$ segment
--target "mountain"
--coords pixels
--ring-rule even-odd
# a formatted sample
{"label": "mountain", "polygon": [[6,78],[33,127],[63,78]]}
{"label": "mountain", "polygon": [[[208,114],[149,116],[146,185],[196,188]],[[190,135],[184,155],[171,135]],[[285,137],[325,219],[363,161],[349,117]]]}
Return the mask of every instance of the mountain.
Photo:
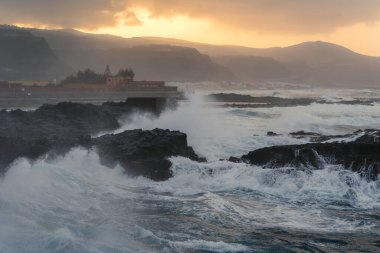
{"label": "mountain", "polygon": [[44,37],[55,52],[63,61],[75,69],[80,69],[91,68],[97,71],[104,71],[106,64],[110,65],[111,69],[115,71],[121,68],[128,67],[133,68],[136,74],[136,78],[142,80],[157,80],[191,82],[214,81],[235,81],[237,80],[230,70],[213,62],[209,56],[199,53],[197,49],[180,46],[172,46],[167,44],[153,43],[148,39],[138,38],[125,39],[117,36],[88,34],[69,29],[59,30],[49,30],[29,29],[33,34]]}
{"label": "mountain", "polygon": [[191,48],[166,45],[145,45],[122,49],[113,49],[105,52],[105,60],[102,62],[110,62],[110,67],[117,70],[117,66],[129,66],[135,70],[137,79],[155,80],[178,81],[198,82],[201,81],[234,81],[236,78],[229,69],[218,65],[213,62],[209,56],[201,54],[195,49]]}
{"label": "mountain", "polygon": [[271,82],[275,81],[279,82],[302,83],[317,87],[352,88],[380,88],[380,57],[375,57],[359,54],[339,45],[320,41],[306,42],[288,47],[260,48],[252,48],[226,45],[226,46],[202,44],[173,39],[155,38],[147,37],[146,40],[150,40],[157,43],[169,43],[197,48],[202,53],[210,55],[215,62],[228,68],[242,81],[254,83]]}
{"label": "mountain", "polygon": [[71,72],[71,69],[60,61],[50,47],[44,38],[34,36],[31,32],[24,30],[0,28],[0,80],[52,80],[55,78],[60,78]]}
{"label": "mountain", "polygon": [[268,81],[291,81],[291,74],[284,64],[280,62],[268,57],[252,56],[220,56],[214,58],[215,62],[226,67],[232,71],[241,81],[245,82],[254,83],[258,83]]}
{"label": "mountain", "polygon": [[254,48],[226,45],[213,45],[186,41],[177,39],[150,37],[126,38],[110,35],[89,34],[70,29],[54,30],[26,29],[37,37],[43,37],[57,56],[61,60],[76,70],[89,67],[102,72],[108,63],[115,71],[122,67],[134,67],[138,79],[160,79],[170,81],[240,81],[253,84],[264,84],[274,82],[297,83],[310,85],[314,87],[353,88],[380,88],[380,58],[359,54],[341,46],[320,41],[303,43],[289,47],[259,48]]}
{"label": "mountain", "polygon": [[270,57],[277,61],[281,62],[288,71],[294,77],[300,77],[300,81],[314,86],[323,87],[347,87],[351,88],[380,87],[380,58],[376,57],[372,57],[356,53],[344,47],[329,43],[317,41],[318,42],[307,42],[292,46],[283,48],[261,49],[254,51],[255,55]]}

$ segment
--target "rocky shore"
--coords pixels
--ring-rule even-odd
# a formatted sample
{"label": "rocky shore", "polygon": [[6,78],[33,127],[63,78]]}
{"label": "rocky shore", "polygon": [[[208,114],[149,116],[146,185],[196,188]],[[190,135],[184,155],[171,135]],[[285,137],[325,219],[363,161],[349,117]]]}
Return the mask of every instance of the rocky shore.
{"label": "rocky shore", "polygon": [[[177,156],[186,157],[194,161],[205,162],[204,158],[199,157],[188,144],[186,134],[176,131],[157,129],[146,131],[137,129],[123,132],[119,134],[109,134],[101,135],[101,133],[113,131],[120,127],[119,119],[129,116],[136,108],[125,102],[123,103],[106,103],[98,106],[89,104],[63,103],[55,105],[45,105],[34,111],[26,111],[18,110],[8,111],[4,110],[0,111],[0,173],[5,173],[12,162],[21,157],[33,160],[46,156],[53,158],[65,154],[75,147],[81,147],[94,150],[99,154],[101,163],[111,168],[119,164],[124,168],[126,173],[132,176],[143,176],[157,181],[168,180],[172,175],[170,157]],[[300,145],[289,145],[269,147],[255,150],[238,158],[232,156],[229,160],[233,162],[242,162],[267,168],[281,168],[285,167],[304,170],[323,169],[330,165],[340,165],[347,169],[358,173],[369,180],[375,180],[380,173],[380,130],[366,130],[344,135],[323,135],[316,133],[301,131],[290,133],[293,138],[304,139],[311,143]],[[275,139],[279,134],[272,132],[268,132],[268,136]],[[139,107],[139,111],[150,111],[149,107]]]}
{"label": "rocky shore", "polygon": [[255,97],[248,95],[244,95],[232,93],[228,94],[224,93],[219,93],[217,94],[213,94],[206,96],[207,100],[223,103],[227,103],[223,105],[227,107],[242,108],[263,108],[282,107],[305,106],[310,105],[314,103],[319,104],[331,104],[354,105],[361,105],[372,106],[376,103],[380,102],[380,98],[366,99],[360,99],[360,98],[349,100],[344,100],[330,101],[318,98],[319,99],[309,98],[284,98],[271,96]]}
{"label": "rocky shore", "polygon": [[[132,107],[127,103],[106,103],[99,106],[89,104],[62,103],[55,105],[45,105],[34,111],[27,111],[17,110],[11,111],[1,110],[0,115],[0,172],[5,173],[9,165],[18,158],[24,157],[33,161],[45,155],[52,157],[66,153],[74,147],[82,147],[97,150],[102,163],[110,167],[120,164],[128,174],[135,176],[145,176],[154,180],[167,180],[171,175],[170,168],[171,164],[168,158],[175,156],[181,156],[200,161],[205,161],[196,155],[193,149],[187,145],[187,136],[180,132],[156,129],[151,131],[133,130],[114,135],[106,135],[99,137],[91,137],[102,132],[115,130],[120,127],[119,118],[126,117],[136,109]],[[149,111],[149,107],[143,109]]]}
{"label": "rocky shore", "polygon": [[[344,142],[339,142],[311,143],[300,145],[289,145],[269,147],[255,150],[239,158],[231,157],[229,160],[233,162],[243,162],[267,168],[279,168],[288,167],[306,170],[313,169],[323,169],[330,165],[341,165],[346,169],[357,172],[369,180],[376,180],[380,173],[380,131],[376,130],[367,130],[360,132],[356,132],[351,135],[344,135],[344,137],[358,136],[354,141]],[[320,136],[316,137],[321,141],[325,141],[334,138],[338,138],[343,136]],[[273,136],[274,132],[269,134]]]}

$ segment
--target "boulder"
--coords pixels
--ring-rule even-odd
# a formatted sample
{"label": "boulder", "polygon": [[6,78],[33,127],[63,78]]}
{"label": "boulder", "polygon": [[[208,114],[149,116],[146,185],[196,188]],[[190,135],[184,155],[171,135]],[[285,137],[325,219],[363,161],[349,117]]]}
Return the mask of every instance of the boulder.
{"label": "boulder", "polygon": [[370,180],[376,180],[380,172],[380,131],[374,130],[365,130],[363,135],[359,137],[354,141],[345,143],[340,142],[326,143],[312,143],[301,145],[290,145],[269,147],[256,150],[244,155],[240,158],[231,157],[229,161],[236,162],[244,162],[266,168],[294,167],[302,169],[323,169],[329,164],[334,164],[341,165],[345,168],[358,173]]}
{"label": "boulder", "polygon": [[122,133],[114,135],[105,135],[93,140],[93,145],[95,146],[103,164],[113,167],[117,164],[121,165],[129,175],[136,176],[144,176],[153,180],[159,181],[166,180],[172,176],[171,168],[171,163],[168,158],[175,156],[180,156],[189,158],[196,161],[205,161],[205,159],[197,156],[192,148],[188,146],[186,134],[176,131],[157,129],[150,131],[136,130],[126,131]]}
{"label": "boulder", "polygon": [[[5,173],[10,164],[15,160],[22,157],[34,160],[44,155],[51,155],[64,154],[74,147],[94,148],[99,154],[102,163],[112,167],[118,164],[125,168],[126,172],[133,176],[144,176],[158,181],[168,179],[171,175],[169,158],[173,156],[183,156],[198,161],[205,161],[196,155],[194,151],[187,143],[187,136],[181,132],[157,129],[151,131],[133,130],[113,135],[106,135],[96,138],[90,137],[104,131],[110,131],[121,127],[118,120],[121,116],[126,115],[135,109],[136,103],[132,106],[130,102],[122,103],[106,103],[100,106],[89,104],[63,103],[55,105],[45,105],[34,111],[26,111],[18,110],[8,111],[4,110],[0,111],[0,173]],[[144,103],[138,106],[138,109],[144,109]],[[148,103],[145,111],[150,108]]]}

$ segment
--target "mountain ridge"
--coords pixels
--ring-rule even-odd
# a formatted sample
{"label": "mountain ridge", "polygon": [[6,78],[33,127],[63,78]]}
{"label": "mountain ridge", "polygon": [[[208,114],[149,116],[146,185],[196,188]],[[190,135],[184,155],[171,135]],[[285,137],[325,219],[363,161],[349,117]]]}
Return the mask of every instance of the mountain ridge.
{"label": "mountain ridge", "polygon": [[24,30],[0,29],[0,80],[21,80],[25,79],[34,80],[52,80],[61,77],[71,71],[71,69],[60,61],[48,44],[44,38],[35,36],[31,32]]}
{"label": "mountain ridge", "polygon": [[[109,64],[115,69],[127,66],[136,68],[138,77],[143,79],[156,78],[169,81],[192,82],[213,81],[244,82],[250,85],[265,84],[274,82],[297,83],[309,85],[313,87],[354,88],[380,88],[380,57],[368,56],[336,44],[320,41],[309,41],[286,47],[257,48],[229,45],[215,45],[170,38],[150,37],[138,37],[126,38],[114,35],[85,33],[71,29],[57,30],[46,30],[24,28],[37,36],[45,38],[56,55],[74,69],[93,68],[98,71],[104,70],[104,65]],[[145,51],[140,50],[140,46],[145,46]],[[194,53],[190,58],[189,52]],[[133,50],[140,52],[140,56]],[[161,60],[156,59],[161,56]],[[141,59],[146,59],[143,63]],[[120,56],[124,55],[124,59]]]}

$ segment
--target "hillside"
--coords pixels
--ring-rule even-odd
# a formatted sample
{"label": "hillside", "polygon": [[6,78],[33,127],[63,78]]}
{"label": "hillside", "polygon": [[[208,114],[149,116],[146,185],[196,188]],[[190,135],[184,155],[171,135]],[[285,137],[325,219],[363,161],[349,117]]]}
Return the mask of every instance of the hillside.
{"label": "hillside", "polygon": [[71,69],[64,65],[56,56],[44,39],[33,35],[29,32],[24,30],[4,29],[0,29],[0,80],[51,80],[55,78],[60,78],[69,73]]}
{"label": "hillside", "polygon": [[144,39],[159,43],[169,42],[174,44],[183,45],[196,48],[201,52],[210,55],[214,61],[230,69],[242,81],[255,83],[260,82],[270,82],[274,81],[285,82],[293,82],[307,84],[316,87],[361,88],[380,88],[380,57],[373,57],[359,54],[341,46],[321,41],[307,42],[287,47],[279,47],[262,49],[234,46],[219,46],[197,43],[193,43],[174,39],[152,38],[148,37]]}
{"label": "hillside", "polygon": [[105,52],[105,60],[102,62],[109,62],[111,67],[115,70],[120,66],[127,66],[131,67],[135,70],[137,79],[176,81],[192,82],[209,81],[234,81],[236,79],[229,69],[220,66],[214,63],[209,56],[201,54],[195,49],[191,48],[166,45],[148,45],[144,46],[138,46],[125,49],[113,49]]}
{"label": "hillside", "polygon": [[107,35],[97,35],[78,32],[74,30],[45,30],[31,29],[31,32],[46,39],[57,55],[66,63],[75,69],[83,69],[89,67],[97,71],[104,71],[105,65],[109,64],[114,71],[124,67],[130,67],[135,70],[137,79],[192,82],[211,81],[233,81],[237,79],[227,68],[220,66],[214,63],[209,56],[201,54],[194,48],[164,45],[158,45],[142,38],[137,38],[125,39],[120,37]]}
{"label": "hillside", "polygon": [[285,65],[280,62],[268,57],[250,56],[221,56],[213,58],[215,61],[231,70],[240,80],[244,82],[257,83],[268,81],[291,81],[291,74],[288,70]]}
{"label": "hillside", "polygon": [[44,38],[58,57],[69,66],[76,70],[90,67],[98,71],[103,71],[105,64],[109,64],[115,71],[119,68],[128,66],[136,69],[138,79],[159,79],[171,81],[228,81],[237,80],[254,84],[258,83],[277,82],[300,83],[318,87],[365,88],[380,88],[380,58],[362,55],[340,46],[324,42],[307,42],[288,47],[280,47],[263,49],[235,46],[221,46],[190,42],[183,40],[152,37],[126,38],[109,35],[88,34],[69,29],[61,30],[48,30],[28,29],[33,34]]}
{"label": "hillside", "polygon": [[[246,81],[271,81],[294,82],[308,84],[317,87],[364,88],[380,88],[380,58],[367,56],[356,53],[346,48],[326,42],[306,42],[301,44],[283,48],[253,49],[250,52],[256,56],[252,58],[244,55],[234,56],[236,55],[216,56],[215,58],[217,62],[229,68],[239,77]],[[265,80],[261,77],[266,77]]]}

